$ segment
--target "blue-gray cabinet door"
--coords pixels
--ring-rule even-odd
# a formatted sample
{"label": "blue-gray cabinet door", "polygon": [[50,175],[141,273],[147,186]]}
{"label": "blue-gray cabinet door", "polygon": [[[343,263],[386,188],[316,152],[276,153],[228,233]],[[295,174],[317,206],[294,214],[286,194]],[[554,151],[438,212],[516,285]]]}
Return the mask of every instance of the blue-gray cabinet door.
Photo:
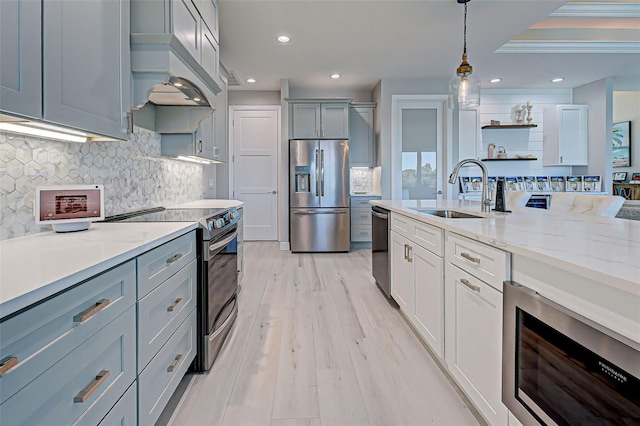
{"label": "blue-gray cabinet door", "polygon": [[42,85],[41,48],[41,3],[36,1],[22,0],[1,0],[0,6],[0,111],[13,113],[38,118],[42,117]]}
{"label": "blue-gray cabinet door", "polygon": [[128,0],[106,0],[78,1],[48,0],[43,2],[43,58],[44,104],[43,119],[119,139],[127,139],[127,113],[130,108],[130,51],[129,47],[130,9]]}

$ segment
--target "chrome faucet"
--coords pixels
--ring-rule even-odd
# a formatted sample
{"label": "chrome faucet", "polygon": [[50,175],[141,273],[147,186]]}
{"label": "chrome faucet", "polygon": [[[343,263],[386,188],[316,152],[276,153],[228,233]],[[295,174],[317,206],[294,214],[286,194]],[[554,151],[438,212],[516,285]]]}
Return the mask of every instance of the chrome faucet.
{"label": "chrome faucet", "polygon": [[488,172],[486,167],[481,161],[474,159],[464,159],[457,163],[454,169],[449,178],[449,184],[455,184],[460,168],[464,165],[468,163],[472,163],[477,165],[481,168],[482,172],[482,185],[483,189],[482,200],[482,211],[485,213],[490,213],[491,209],[491,199],[490,190],[487,182]]}

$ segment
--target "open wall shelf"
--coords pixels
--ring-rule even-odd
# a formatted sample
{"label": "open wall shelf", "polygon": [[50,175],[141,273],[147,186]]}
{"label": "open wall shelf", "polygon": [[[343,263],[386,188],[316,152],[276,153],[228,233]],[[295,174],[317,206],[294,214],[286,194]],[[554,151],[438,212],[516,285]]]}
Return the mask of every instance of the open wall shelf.
{"label": "open wall shelf", "polygon": [[538,126],[535,124],[505,124],[503,125],[486,125],[481,127],[481,129],[508,129],[527,128],[534,128]]}
{"label": "open wall shelf", "polygon": [[538,159],[534,157],[535,158],[495,158],[487,159],[489,158],[481,159],[481,161],[534,161]]}

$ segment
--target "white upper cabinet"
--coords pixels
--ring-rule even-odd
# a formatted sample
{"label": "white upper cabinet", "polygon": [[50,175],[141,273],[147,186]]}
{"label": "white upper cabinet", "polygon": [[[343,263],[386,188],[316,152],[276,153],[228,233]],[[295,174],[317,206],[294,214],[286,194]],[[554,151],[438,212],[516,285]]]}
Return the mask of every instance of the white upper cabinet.
{"label": "white upper cabinet", "polygon": [[576,166],[588,164],[587,105],[558,105],[554,108],[545,108],[543,117],[544,151],[543,166]]}
{"label": "white upper cabinet", "polygon": [[228,95],[227,82],[221,75],[220,82],[221,91],[217,95],[214,104],[214,111],[213,154],[214,152],[213,159],[218,161],[227,162],[228,160],[228,123],[229,119],[228,110]]}
{"label": "white upper cabinet", "polygon": [[3,112],[39,119],[110,138],[127,139],[127,115],[130,105],[129,4],[129,0],[97,0],[89,2],[74,2],[59,0],[49,0],[42,2],[19,0],[3,0],[0,4],[1,11],[0,54],[2,61],[0,108]]}
{"label": "white upper cabinet", "polygon": [[375,152],[375,104],[358,106],[351,105],[350,109],[349,122],[349,158],[351,167],[373,167],[376,165]]}
{"label": "white upper cabinet", "polygon": [[349,139],[349,101],[339,102],[303,102],[292,100],[292,134],[294,139]]}
{"label": "white upper cabinet", "polygon": [[42,118],[42,83],[41,48],[41,6],[39,2],[24,0],[1,0],[0,5],[0,59],[0,111],[13,113],[35,118]]}
{"label": "white upper cabinet", "polygon": [[194,0],[196,6],[205,24],[208,28],[217,42],[219,43],[219,31],[218,0]]}

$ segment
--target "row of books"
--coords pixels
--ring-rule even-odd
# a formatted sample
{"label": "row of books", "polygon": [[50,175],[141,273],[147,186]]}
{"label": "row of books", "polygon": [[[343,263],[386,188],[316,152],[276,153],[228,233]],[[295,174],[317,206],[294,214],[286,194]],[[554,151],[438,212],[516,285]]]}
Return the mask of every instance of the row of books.
{"label": "row of books", "polygon": [[[488,177],[488,184],[491,190],[495,190],[497,180],[502,178],[505,182],[505,186],[506,190],[514,190],[532,192],[601,192],[601,175],[575,175],[573,176],[522,176]],[[473,193],[482,191],[482,177],[459,177],[460,192],[465,193]]]}

